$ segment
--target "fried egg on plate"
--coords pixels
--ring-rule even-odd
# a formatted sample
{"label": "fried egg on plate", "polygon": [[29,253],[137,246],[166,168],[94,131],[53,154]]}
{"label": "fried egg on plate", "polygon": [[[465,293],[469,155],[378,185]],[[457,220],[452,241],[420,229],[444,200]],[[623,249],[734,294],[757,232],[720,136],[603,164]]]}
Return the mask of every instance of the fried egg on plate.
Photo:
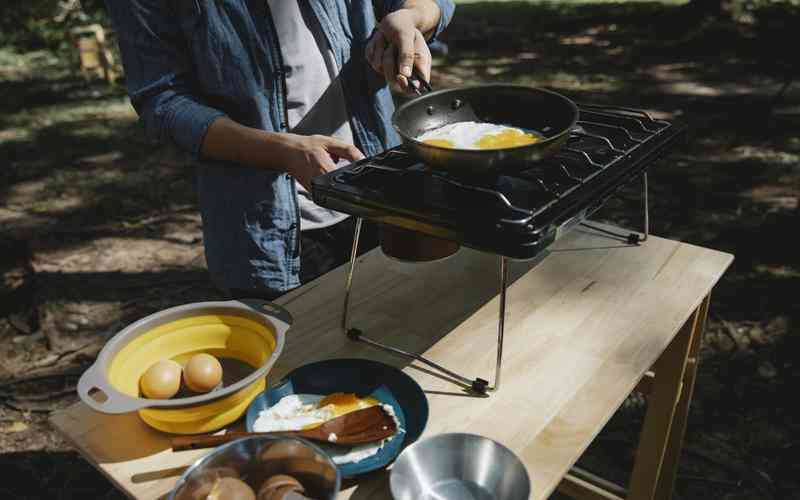
{"label": "fried egg on plate", "polygon": [[509,126],[481,122],[467,121],[453,123],[427,131],[417,137],[417,140],[430,145],[454,149],[464,149],[483,150],[508,148],[532,144],[541,140],[541,136],[531,131]]}
{"label": "fried egg on plate", "polygon": [[266,410],[262,411],[255,424],[262,430],[279,430],[283,431],[294,430],[302,430],[314,428],[329,420],[353,411],[379,405],[379,401],[371,397],[359,398],[353,394],[341,393],[335,393],[327,396],[311,395],[304,394],[287,396],[281,399],[277,404]]}
{"label": "fried egg on plate", "polygon": [[[254,424],[254,431],[259,432],[304,430],[317,427],[328,420],[353,411],[379,405],[396,420],[399,434],[405,432],[400,426],[391,405],[383,404],[375,398],[368,396],[361,398],[351,393],[336,393],[326,396],[307,394],[294,394],[285,396],[273,406],[261,411]],[[329,445],[325,443],[318,443],[331,457],[334,462],[338,464],[359,462],[378,453],[384,444],[386,440],[376,443],[370,443],[349,447]],[[328,439],[332,442],[336,442],[336,434],[331,434]]]}

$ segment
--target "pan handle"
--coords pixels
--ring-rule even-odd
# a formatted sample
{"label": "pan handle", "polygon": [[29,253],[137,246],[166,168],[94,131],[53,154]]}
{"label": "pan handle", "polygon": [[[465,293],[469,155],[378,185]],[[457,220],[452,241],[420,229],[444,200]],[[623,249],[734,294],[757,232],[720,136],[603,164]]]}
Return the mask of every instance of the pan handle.
{"label": "pan handle", "polygon": [[432,92],[433,89],[429,82],[420,74],[416,66],[412,66],[412,76],[408,79],[411,87],[419,97],[425,93]]}

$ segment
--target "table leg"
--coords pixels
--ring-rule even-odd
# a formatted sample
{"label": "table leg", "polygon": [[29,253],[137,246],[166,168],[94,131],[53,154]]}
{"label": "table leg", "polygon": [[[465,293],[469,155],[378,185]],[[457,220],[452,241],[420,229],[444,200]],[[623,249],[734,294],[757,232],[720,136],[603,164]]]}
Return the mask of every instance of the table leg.
{"label": "table leg", "polygon": [[683,389],[676,410],[664,458],[664,463],[657,485],[655,499],[660,500],[670,500],[678,467],[690,406],[692,400],[699,360],[699,353],[705,331],[710,295],[703,300],[699,309],[697,330],[693,335],[683,381]]}
{"label": "table leg", "polygon": [[677,470],[696,376],[699,350],[704,333],[710,295],[703,300],[656,362],[652,371],[648,372],[636,388],[648,398],[648,408],[640,439],[629,489],[625,489],[596,477],[583,477],[579,468],[575,467],[565,476],[558,488],[561,493],[584,500],[620,500],[624,498],[635,500],[670,500]]}
{"label": "table leg", "polygon": [[654,365],[655,376],[648,402],[648,407],[640,439],[627,497],[631,499],[658,499],[667,500],[671,497],[695,379],[698,351],[704,331],[709,301],[708,295],[690,317]]}

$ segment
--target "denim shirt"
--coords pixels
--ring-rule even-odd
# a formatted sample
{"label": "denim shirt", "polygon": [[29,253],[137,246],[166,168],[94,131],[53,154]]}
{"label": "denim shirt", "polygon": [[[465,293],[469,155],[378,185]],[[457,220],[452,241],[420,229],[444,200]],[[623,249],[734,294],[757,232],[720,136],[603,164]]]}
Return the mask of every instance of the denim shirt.
{"label": "denim shirt", "polygon": [[[118,36],[129,96],[149,136],[159,141],[169,141],[193,155],[198,164],[197,187],[204,234],[205,256],[213,282],[222,289],[260,290],[277,294],[299,286],[300,251],[299,216],[294,179],[285,173],[204,159],[200,153],[206,130],[214,120],[224,115],[245,126],[273,132],[287,132],[285,101],[285,68],[266,0],[105,0]],[[364,54],[366,43],[377,22],[372,0],[299,0],[301,8],[317,18],[341,70],[341,76],[356,146],[369,157],[401,142],[390,122],[394,107],[385,79],[370,68]],[[434,35],[438,35],[451,20],[455,8],[451,0],[436,0],[442,14]],[[378,18],[401,7],[405,0],[385,0],[376,4]]]}

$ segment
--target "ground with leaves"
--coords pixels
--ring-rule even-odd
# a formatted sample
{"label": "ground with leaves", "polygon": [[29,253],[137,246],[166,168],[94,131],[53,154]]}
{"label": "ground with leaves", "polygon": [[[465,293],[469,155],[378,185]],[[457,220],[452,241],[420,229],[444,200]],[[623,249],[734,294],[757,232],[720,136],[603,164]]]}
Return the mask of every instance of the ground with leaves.
{"label": "ground with leaves", "polygon": [[[687,7],[645,3],[580,5],[475,2],[462,4],[446,37],[450,54],[438,59],[433,84],[442,87],[487,81],[509,81],[552,88],[578,101],[636,106],[691,125],[686,142],[651,171],[651,225],[655,234],[731,252],[737,259],[715,292],[676,490],[676,498],[776,499],[793,497],[800,488],[798,453],[800,418],[791,401],[800,380],[800,365],[796,359],[800,321],[800,251],[792,239],[800,222],[800,83],[773,99],[798,72],[782,54],[798,17],[788,9],[746,15],[734,23],[693,14]],[[190,161],[170,148],[147,143],[122,89],[85,83],[65,65],[63,56],[44,52],[19,54],[0,50],[0,158],[5,160],[0,176],[0,460],[3,470],[17,481],[0,483],[0,498],[122,498],[46,424],[49,412],[75,402],[74,382],[109,336],[134,319],[175,304],[218,297],[206,276]],[[630,469],[643,407],[632,400],[613,419],[580,463],[624,484]],[[632,188],[604,207],[597,217],[635,228],[640,224],[638,194]]]}

